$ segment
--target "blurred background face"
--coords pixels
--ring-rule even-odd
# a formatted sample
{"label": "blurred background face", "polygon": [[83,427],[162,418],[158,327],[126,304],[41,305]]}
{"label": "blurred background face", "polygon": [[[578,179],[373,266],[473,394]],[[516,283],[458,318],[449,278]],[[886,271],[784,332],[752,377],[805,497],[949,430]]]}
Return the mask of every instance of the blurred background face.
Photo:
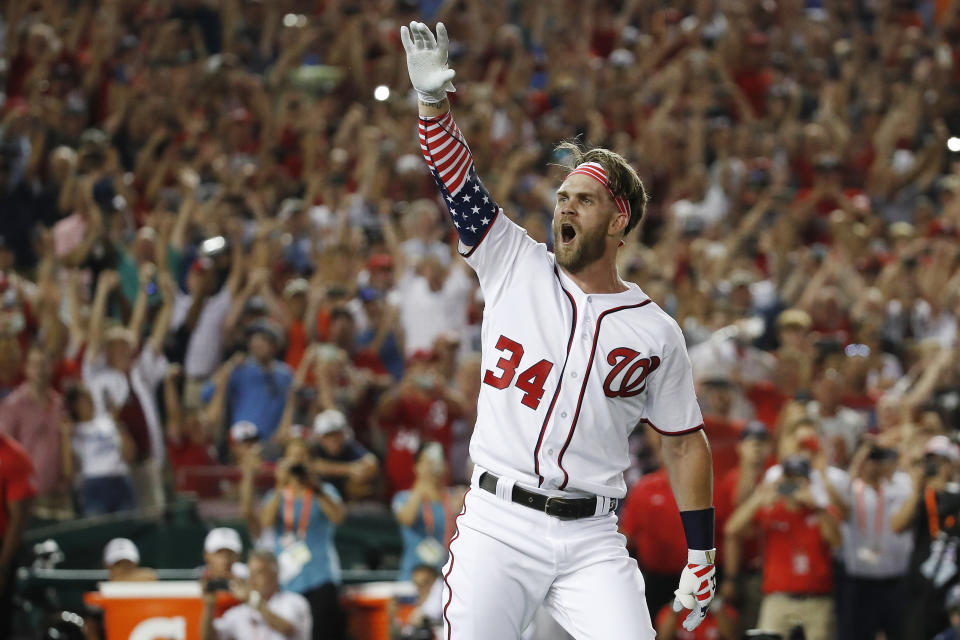
{"label": "blurred background face", "polygon": [[338,430],[326,434],[320,437],[319,442],[322,448],[331,456],[337,456],[342,452],[347,442],[346,433],[342,430]]}
{"label": "blurred background face", "polygon": [[208,579],[227,579],[231,577],[233,564],[237,562],[238,556],[234,551],[227,549],[223,549],[210,553],[204,554]]}
{"label": "blurred background face", "polygon": [[105,350],[107,362],[110,367],[120,371],[128,371],[132,362],[133,349],[129,342],[123,339],[115,339],[108,342]]}
{"label": "blurred background face", "polygon": [[415,468],[417,478],[439,483],[444,479],[447,469],[442,446],[437,443],[432,443],[424,448],[417,460]]}
{"label": "blurred background face", "polygon": [[289,443],[286,448],[284,454],[284,460],[292,464],[306,464],[309,460],[309,452],[306,445],[302,441],[294,440]]}
{"label": "blurred background face", "polygon": [[28,355],[25,367],[25,375],[28,382],[38,386],[46,386],[49,382],[51,373],[50,369],[49,359],[43,352],[38,349],[31,349]]}
{"label": "blurred background face", "polygon": [[272,339],[262,332],[258,331],[250,336],[248,346],[250,354],[257,360],[261,362],[267,362],[272,361],[276,352],[276,347]]}
{"label": "blurred background face", "polygon": [[278,590],[278,581],[277,570],[273,564],[255,556],[250,559],[248,564],[249,570],[249,585],[252,590],[258,591],[265,600],[272,596]]}

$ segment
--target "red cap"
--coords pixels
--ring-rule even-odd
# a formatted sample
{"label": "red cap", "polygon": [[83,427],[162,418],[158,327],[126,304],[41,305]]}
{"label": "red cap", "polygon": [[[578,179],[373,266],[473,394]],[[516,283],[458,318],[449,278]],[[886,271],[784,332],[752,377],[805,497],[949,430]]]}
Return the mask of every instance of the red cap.
{"label": "red cap", "polygon": [[370,255],[367,266],[369,270],[386,269],[392,269],[394,266],[394,260],[391,255],[382,253]]}

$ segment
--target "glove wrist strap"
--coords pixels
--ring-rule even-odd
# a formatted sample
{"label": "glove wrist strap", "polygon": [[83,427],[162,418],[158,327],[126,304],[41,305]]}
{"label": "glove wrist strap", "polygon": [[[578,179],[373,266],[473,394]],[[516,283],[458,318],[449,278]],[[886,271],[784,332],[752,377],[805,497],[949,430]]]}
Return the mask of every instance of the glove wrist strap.
{"label": "glove wrist strap", "polygon": [[428,93],[417,90],[418,100],[423,103],[429,105],[435,105],[445,101],[447,92],[446,89],[442,89],[437,92],[432,92]]}
{"label": "glove wrist strap", "polygon": [[716,550],[712,549],[706,550],[688,549],[688,555],[687,560],[688,564],[707,565],[715,564],[716,554]]}

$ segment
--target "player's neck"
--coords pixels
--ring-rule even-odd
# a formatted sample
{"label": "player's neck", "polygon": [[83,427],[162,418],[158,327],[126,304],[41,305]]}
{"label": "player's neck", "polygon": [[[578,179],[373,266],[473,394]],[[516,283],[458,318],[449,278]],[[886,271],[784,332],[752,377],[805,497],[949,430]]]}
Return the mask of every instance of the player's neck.
{"label": "player's neck", "polygon": [[619,293],[629,290],[619,276],[614,259],[601,258],[574,273],[561,266],[565,274],[570,277],[585,294],[602,294]]}

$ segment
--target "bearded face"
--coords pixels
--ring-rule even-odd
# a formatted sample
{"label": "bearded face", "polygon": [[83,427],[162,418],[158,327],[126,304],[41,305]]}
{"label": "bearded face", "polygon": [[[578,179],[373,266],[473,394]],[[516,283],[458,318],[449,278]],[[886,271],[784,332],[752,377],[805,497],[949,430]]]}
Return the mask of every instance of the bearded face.
{"label": "bearded face", "polygon": [[557,192],[557,203],[553,217],[554,248],[557,264],[570,273],[578,273],[604,256],[610,242],[610,223],[616,213],[612,200],[601,185],[588,176],[577,174],[568,177]]}

